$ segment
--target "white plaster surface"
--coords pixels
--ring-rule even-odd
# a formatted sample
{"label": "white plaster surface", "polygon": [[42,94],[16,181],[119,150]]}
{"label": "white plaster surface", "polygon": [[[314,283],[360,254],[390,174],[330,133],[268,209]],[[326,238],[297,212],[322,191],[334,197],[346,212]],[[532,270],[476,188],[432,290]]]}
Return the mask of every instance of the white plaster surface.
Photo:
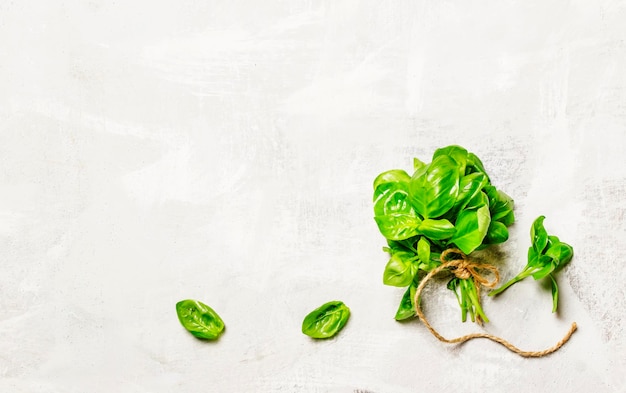
{"label": "white plaster surface", "polygon": [[[626,3],[618,1],[176,1],[39,1],[0,2],[0,392],[20,393],[181,392],[339,392],[353,393],[466,392],[626,392],[626,197]],[[429,160],[434,148],[457,143],[480,155],[495,185],[515,198],[517,220],[499,257],[504,280],[524,267],[530,222],[543,213],[547,229],[575,247],[575,259],[558,275],[561,291],[560,314],[551,314],[550,290],[529,279],[483,304],[492,321],[484,328],[530,350],[551,346],[575,320],[580,329],[563,349],[546,359],[524,359],[489,341],[475,340],[459,347],[438,343],[418,321],[401,324],[392,319],[403,289],[383,286],[384,242],[372,218],[371,185],[376,174],[391,168],[410,169],[414,156]],[[179,325],[173,305],[186,297],[209,303],[226,321],[226,333],[214,344],[196,340]],[[337,338],[317,343],[300,333],[301,320],[312,309],[331,299],[341,299],[353,310],[351,319]],[[461,323],[457,304],[442,278],[427,288],[425,311],[444,335],[453,336],[481,328]]]}

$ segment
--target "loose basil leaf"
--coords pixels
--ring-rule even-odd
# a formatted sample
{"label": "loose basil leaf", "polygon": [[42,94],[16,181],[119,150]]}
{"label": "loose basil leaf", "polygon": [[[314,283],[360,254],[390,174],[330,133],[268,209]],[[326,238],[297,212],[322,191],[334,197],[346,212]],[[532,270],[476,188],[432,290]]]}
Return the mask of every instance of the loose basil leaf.
{"label": "loose basil leaf", "polygon": [[183,327],[196,337],[201,339],[214,340],[218,338],[222,333],[225,326],[223,321],[213,309],[200,301],[188,299],[180,301],[176,305],[176,310],[179,320]]}
{"label": "loose basil leaf", "polygon": [[417,271],[417,267],[414,262],[415,254],[406,252],[400,252],[393,253],[385,268],[383,276],[383,283],[386,285],[401,287],[409,285],[413,279]]}
{"label": "loose basil leaf", "polygon": [[456,161],[449,156],[443,155],[435,158],[425,171],[419,171],[414,174],[409,184],[409,193],[416,211],[425,218],[436,218],[446,213],[453,206],[459,191],[459,174]]}
{"label": "loose basil leaf", "polygon": [[466,254],[469,254],[479,246],[480,246],[487,233],[491,221],[488,206],[484,206],[475,210],[465,210],[460,213],[456,225],[456,233],[449,242],[454,244]]}
{"label": "loose basil leaf", "polygon": [[534,222],[531,227],[531,241],[533,247],[537,253],[542,253],[546,246],[548,241],[548,235],[543,225],[543,222],[546,216],[539,216]]}
{"label": "loose basil leaf", "polygon": [[505,242],[509,236],[509,232],[505,224],[498,221],[494,221],[492,219],[485,239],[486,243],[491,244],[497,244]]}
{"label": "loose basil leaf", "polygon": [[310,337],[320,339],[325,338],[329,338],[337,334],[345,325],[350,315],[350,310],[342,301],[331,301],[310,312],[304,319],[302,325],[302,333]]}
{"label": "loose basil leaf", "polygon": [[418,229],[420,233],[433,240],[440,240],[447,239],[453,236],[455,232],[455,228],[453,224],[449,221],[445,219],[424,219]]}
{"label": "loose basil leaf", "polygon": [[455,161],[456,161],[460,176],[464,176],[465,174],[468,152],[466,149],[457,145],[452,145],[446,147],[437,149],[433,155],[433,161],[440,156],[447,156],[451,157]]}
{"label": "loose basil leaf", "polygon": [[395,316],[395,320],[400,321],[405,320],[414,316],[415,316],[414,298],[416,290],[416,286],[415,282],[412,282],[405,292],[401,300]]}
{"label": "loose basil leaf", "polygon": [[394,240],[403,240],[418,235],[418,228],[421,223],[421,219],[415,215],[409,214],[387,214],[389,215],[377,216],[376,215],[375,220],[378,225],[380,231],[387,239]]}

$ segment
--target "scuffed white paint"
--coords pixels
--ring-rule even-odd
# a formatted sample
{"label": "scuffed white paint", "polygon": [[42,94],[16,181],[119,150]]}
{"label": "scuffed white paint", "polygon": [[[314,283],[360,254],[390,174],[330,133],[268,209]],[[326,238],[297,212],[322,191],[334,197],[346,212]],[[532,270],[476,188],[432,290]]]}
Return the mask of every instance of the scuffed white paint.
{"label": "scuffed white paint", "polygon": [[[626,5],[612,1],[501,2],[347,1],[137,3],[71,0],[62,4],[9,2],[0,6],[0,361],[0,392],[344,392],[487,391],[620,392],[625,384],[625,274],[621,259],[626,253],[626,72]],[[496,299],[485,298],[484,306],[492,322],[484,328],[530,350],[551,346],[575,320],[580,329],[560,352],[541,360],[522,359],[491,342],[475,340],[459,347],[440,344],[417,322],[398,324],[392,319],[403,290],[383,286],[384,243],[372,219],[371,184],[377,173],[394,168],[410,169],[414,155],[427,160],[437,146],[461,144],[481,156],[495,184],[515,198],[517,218],[508,243],[500,248],[503,280],[511,277],[525,265],[529,225],[542,213],[548,229],[575,247],[575,260],[557,276],[561,291],[560,313],[553,316],[549,291],[531,280],[518,284]],[[211,305],[226,320],[226,332],[217,343],[200,343],[182,329],[173,310],[176,301],[192,297]],[[342,299],[352,310],[352,318],[337,339],[315,342],[300,334],[301,320],[310,310],[331,299]],[[458,305],[441,278],[428,287],[423,301],[432,323],[448,337],[481,329],[459,321]]]}

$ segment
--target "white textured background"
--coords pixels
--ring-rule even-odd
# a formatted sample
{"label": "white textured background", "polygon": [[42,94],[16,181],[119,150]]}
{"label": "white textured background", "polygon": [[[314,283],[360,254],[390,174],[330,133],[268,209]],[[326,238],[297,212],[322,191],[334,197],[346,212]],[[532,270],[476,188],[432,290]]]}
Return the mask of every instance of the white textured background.
{"label": "white textured background", "polygon": [[[626,217],[626,3],[617,1],[238,1],[134,2],[41,0],[0,2],[0,392],[332,392],[405,393],[421,391],[512,392],[624,392],[626,383]],[[543,213],[547,229],[575,247],[575,260],[558,275],[562,296],[559,316],[551,314],[550,291],[530,279],[483,303],[493,322],[485,328],[527,349],[541,349],[555,343],[575,320],[581,328],[561,351],[545,359],[523,360],[494,343],[478,339],[459,347],[439,344],[417,321],[401,324],[392,320],[403,289],[382,286],[383,241],[372,218],[371,185],[376,174],[391,168],[410,169],[414,155],[428,161],[435,147],[458,143],[481,156],[494,184],[515,198],[518,221],[500,255],[504,280],[524,267],[530,222]],[[173,306],[183,298],[196,298],[212,306],[227,322],[226,332],[217,343],[201,343],[182,329]],[[342,299],[354,313],[343,332],[331,341],[315,342],[300,333],[301,319],[312,309],[329,300]],[[453,336],[480,328],[460,322],[457,302],[441,281],[430,286],[425,302],[426,312],[444,335]]]}

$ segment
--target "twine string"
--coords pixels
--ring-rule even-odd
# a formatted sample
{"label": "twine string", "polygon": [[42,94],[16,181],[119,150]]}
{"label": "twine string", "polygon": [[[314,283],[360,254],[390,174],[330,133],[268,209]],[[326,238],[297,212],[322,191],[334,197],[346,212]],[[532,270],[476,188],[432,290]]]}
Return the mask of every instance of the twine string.
{"label": "twine string", "polygon": [[[570,338],[577,328],[577,324],[573,322],[570,328],[563,338],[551,347],[541,351],[524,351],[515,346],[508,341],[500,337],[487,333],[473,333],[451,339],[444,338],[427,320],[420,306],[420,296],[426,284],[431,278],[445,269],[450,269],[459,279],[473,279],[478,292],[478,296],[480,296],[480,285],[489,288],[495,288],[499,280],[499,274],[497,269],[494,265],[488,264],[479,264],[470,260],[463,252],[454,248],[444,250],[440,257],[442,264],[427,274],[418,286],[414,297],[415,311],[419,318],[427,328],[439,341],[452,344],[465,342],[477,338],[485,338],[498,343],[502,345],[511,351],[523,357],[543,357],[556,351],[562,347]],[[491,281],[483,275],[479,273],[479,269],[491,272],[494,277]],[[460,257],[448,260],[449,254],[455,254]]]}

